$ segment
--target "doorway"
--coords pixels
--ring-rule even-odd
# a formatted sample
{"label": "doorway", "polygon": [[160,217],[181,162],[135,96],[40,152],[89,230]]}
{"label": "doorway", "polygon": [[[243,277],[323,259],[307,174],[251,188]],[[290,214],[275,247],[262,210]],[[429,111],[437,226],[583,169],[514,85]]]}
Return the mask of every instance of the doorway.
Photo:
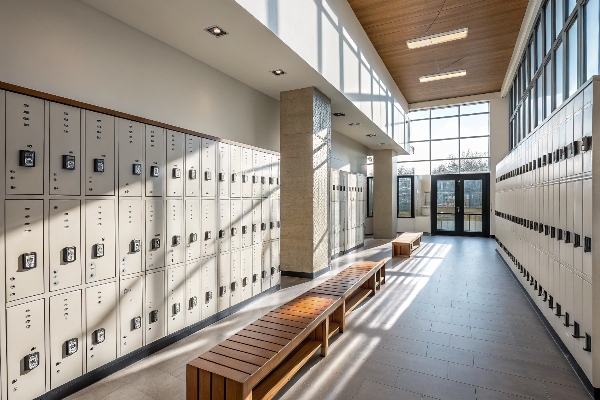
{"label": "doorway", "polygon": [[490,225],[489,174],[454,174],[450,175],[432,175],[431,194],[432,198],[431,231],[433,235],[478,236],[489,237]]}

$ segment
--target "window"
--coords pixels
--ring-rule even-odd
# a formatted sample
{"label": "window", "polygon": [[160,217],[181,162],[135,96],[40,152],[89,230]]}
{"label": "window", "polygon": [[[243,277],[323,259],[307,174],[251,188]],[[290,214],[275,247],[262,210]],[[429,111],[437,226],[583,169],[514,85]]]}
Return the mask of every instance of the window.
{"label": "window", "polygon": [[568,17],[572,12],[575,8],[577,1],[578,0],[567,0],[567,8],[566,17]]}
{"label": "window", "polygon": [[373,189],[373,177],[367,177],[367,217],[373,217],[373,202],[374,198]]}
{"label": "window", "polygon": [[578,83],[578,74],[579,70],[578,65],[578,21],[576,20],[569,29],[567,35],[567,59],[568,95],[570,96],[576,92],[579,86]]}
{"label": "window", "polygon": [[564,18],[564,0],[554,0],[555,4],[555,38],[557,38],[563,27],[565,19]]}
{"label": "window", "polygon": [[563,44],[561,43],[558,47],[555,53],[555,69],[554,73],[555,79],[555,107],[559,106],[563,102],[564,98],[564,94],[563,65]]}
{"label": "window", "polygon": [[600,48],[599,44],[600,30],[600,19],[599,0],[589,0],[585,7],[585,35],[586,45],[585,50],[586,68],[586,72],[585,74],[586,80],[599,73],[599,66]]}
{"label": "window", "polygon": [[543,107],[544,103],[543,90],[543,76],[542,74],[538,77],[536,85],[537,97],[537,125],[538,125],[542,122],[544,118]]}
{"label": "window", "polygon": [[537,52],[536,57],[535,71],[537,71],[541,65],[544,53],[543,50],[543,42],[542,37],[543,33],[541,19],[536,28],[536,48]]}
{"label": "window", "polygon": [[545,43],[544,54],[546,54],[550,51],[554,37],[552,34],[552,26],[553,28],[552,19],[552,5],[550,0],[545,4]]}
{"label": "window", "polygon": [[414,176],[398,176],[398,218],[414,218],[414,205],[413,201],[414,195]]}
{"label": "window", "polygon": [[553,110],[552,103],[552,59],[550,59],[545,68],[544,72],[546,81],[545,90],[546,105],[545,112],[546,117],[550,115]]}

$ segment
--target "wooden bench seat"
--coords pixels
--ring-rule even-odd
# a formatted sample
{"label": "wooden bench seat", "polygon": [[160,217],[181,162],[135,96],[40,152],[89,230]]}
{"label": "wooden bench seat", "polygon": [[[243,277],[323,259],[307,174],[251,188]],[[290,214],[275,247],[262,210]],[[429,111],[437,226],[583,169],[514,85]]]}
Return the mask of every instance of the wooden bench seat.
{"label": "wooden bench seat", "polygon": [[211,349],[188,363],[186,367],[186,400],[244,400],[271,399],[320,348],[321,356],[327,356],[330,338],[336,334],[344,332],[346,316],[370,295],[374,295],[384,282],[385,266],[389,258],[378,262],[365,262],[355,263],[338,274],[287,303],[273,310]]}
{"label": "wooden bench seat", "polygon": [[391,242],[392,246],[392,256],[410,257],[414,251],[415,251],[420,247],[421,239],[423,232],[411,233],[405,232]]}

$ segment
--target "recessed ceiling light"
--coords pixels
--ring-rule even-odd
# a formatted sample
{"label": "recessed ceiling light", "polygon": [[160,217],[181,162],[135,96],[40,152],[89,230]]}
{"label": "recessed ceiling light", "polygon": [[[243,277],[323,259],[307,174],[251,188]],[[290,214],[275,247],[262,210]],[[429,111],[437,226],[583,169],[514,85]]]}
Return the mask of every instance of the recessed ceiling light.
{"label": "recessed ceiling light", "polygon": [[377,135],[375,134],[368,134],[365,136],[370,137],[374,137]]}
{"label": "recessed ceiling light", "polygon": [[468,35],[468,28],[463,28],[457,30],[426,36],[420,38],[409,40],[406,42],[409,49],[414,49],[447,42],[466,38]]}
{"label": "recessed ceiling light", "polygon": [[423,76],[419,78],[420,82],[422,83],[440,80],[458,77],[466,76],[467,72],[466,70],[458,70],[456,71],[448,72],[435,74],[431,75]]}
{"label": "recessed ceiling light", "polygon": [[342,112],[335,112],[334,114],[333,112],[333,116],[339,117],[346,116],[346,114]]}
{"label": "recessed ceiling light", "polygon": [[359,122],[353,122],[348,124],[350,126],[359,126],[362,124]]}
{"label": "recessed ceiling light", "polygon": [[280,69],[276,69],[272,71],[269,71],[274,75],[278,77],[286,74],[286,72],[284,70]]}
{"label": "recessed ceiling light", "polygon": [[218,38],[219,38],[228,34],[228,32],[227,32],[218,26],[216,25],[209,27],[204,29],[205,31]]}

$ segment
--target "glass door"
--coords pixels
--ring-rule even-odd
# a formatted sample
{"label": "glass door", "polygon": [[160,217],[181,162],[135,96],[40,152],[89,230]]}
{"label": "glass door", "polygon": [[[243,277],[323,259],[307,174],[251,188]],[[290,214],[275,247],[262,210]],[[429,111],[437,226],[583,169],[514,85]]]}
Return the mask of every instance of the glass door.
{"label": "glass door", "polygon": [[436,208],[435,219],[436,217],[436,231],[452,232],[456,232],[457,218],[456,193],[456,179],[439,179],[436,184],[436,196],[435,200]]}

